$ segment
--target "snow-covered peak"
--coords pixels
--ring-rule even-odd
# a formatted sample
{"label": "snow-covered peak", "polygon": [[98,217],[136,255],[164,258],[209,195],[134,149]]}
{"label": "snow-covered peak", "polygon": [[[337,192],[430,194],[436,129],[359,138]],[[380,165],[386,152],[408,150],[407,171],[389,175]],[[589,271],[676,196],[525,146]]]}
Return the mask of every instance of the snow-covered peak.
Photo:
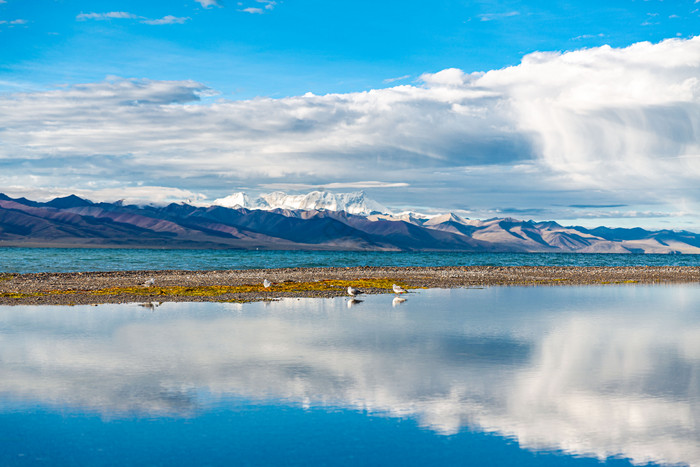
{"label": "snow-covered peak", "polygon": [[314,191],[303,195],[289,195],[283,192],[275,192],[262,195],[255,199],[251,199],[246,193],[235,193],[227,197],[215,200],[212,204],[227,207],[241,207],[249,209],[258,209],[269,210],[276,209],[345,211],[351,214],[364,215],[369,215],[373,213],[390,213],[389,209],[374,200],[367,198],[365,192],[341,193]]}
{"label": "snow-covered peak", "polygon": [[446,213],[448,214],[443,214],[435,216],[426,221],[424,225],[435,225],[449,222],[461,224],[465,225],[469,225],[469,221],[456,214],[452,213]]}
{"label": "snow-covered peak", "polygon": [[241,207],[244,208],[251,208],[252,204],[250,198],[246,193],[242,192],[238,192],[223,198],[217,199],[212,204],[224,207],[237,208]]}

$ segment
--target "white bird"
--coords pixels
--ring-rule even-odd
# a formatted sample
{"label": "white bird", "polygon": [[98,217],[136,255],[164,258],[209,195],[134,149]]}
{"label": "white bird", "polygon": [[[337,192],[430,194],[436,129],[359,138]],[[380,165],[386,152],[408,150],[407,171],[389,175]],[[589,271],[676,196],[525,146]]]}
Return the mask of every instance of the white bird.
{"label": "white bird", "polygon": [[398,294],[407,293],[407,291],[403,288],[397,285],[398,284],[393,284],[392,287],[394,293]]}
{"label": "white bird", "polygon": [[268,279],[264,279],[263,284],[263,285],[265,288],[269,288],[272,284]]}
{"label": "white bird", "polygon": [[347,292],[350,296],[354,297],[355,296],[363,293],[362,291],[358,289],[351,286],[349,286],[347,290]]}
{"label": "white bird", "polygon": [[151,287],[153,286],[155,282],[154,278],[150,278],[144,282],[143,285],[143,286],[147,287]]}

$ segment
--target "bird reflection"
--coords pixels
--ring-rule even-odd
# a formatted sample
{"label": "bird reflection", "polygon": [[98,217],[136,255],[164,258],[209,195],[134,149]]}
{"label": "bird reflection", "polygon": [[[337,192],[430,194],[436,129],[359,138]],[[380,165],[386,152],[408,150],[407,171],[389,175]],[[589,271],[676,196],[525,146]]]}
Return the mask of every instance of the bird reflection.
{"label": "bird reflection", "polygon": [[392,306],[395,307],[399,306],[400,305],[406,301],[407,299],[397,296],[392,300]]}
{"label": "bird reflection", "polygon": [[355,299],[356,298],[351,298],[351,299],[347,301],[347,306],[348,308],[352,308],[353,306],[358,305],[363,302],[363,300]]}
{"label": "bird reflection", "polygon": [[162,302],[146,302],[142,303],[139,303],[139,306],[150,310],[153,310],[158,307],[162,305]]}

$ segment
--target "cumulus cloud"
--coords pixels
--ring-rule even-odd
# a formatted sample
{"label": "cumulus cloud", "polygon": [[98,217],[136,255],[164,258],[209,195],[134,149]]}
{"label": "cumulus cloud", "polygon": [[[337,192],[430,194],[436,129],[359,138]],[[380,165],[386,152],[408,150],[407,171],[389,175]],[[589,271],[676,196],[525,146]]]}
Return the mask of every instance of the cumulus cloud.
{"label": "cumulus cloud", "polygon": [[263,9],[259,8],[249,7],[247,8],[241,9],[240,11],[249,13],[254,14],[262,14],[264,13]]}
{"label": "cumulus cloud", "polygon": [[[392,183],[409,183],[413,200],[452,196],[477,196],[476,187],[490,192],[495,184],[515,199],[542,199],[564,191],[572,193],[564,203],[590,205],[589,193],[603,191],[612,194],[603,203],[639,204],[639,199],[653,199],[660,203],[679,203],[679,192],[689,208],[700,202],[698,182],[700,174],[700,38],[667,40],[656,44],[638,43],[626,48],[599,47],[564,53],[539,52],[526,55],[519,65],[483,73],[468,73],[455,68],[422,75],[419,83],[354,93],[317,95],[311,93],[279,99],[265,98],[237,101],[199,98],[213,91],[196,82],[117,79],[58,88],[47,92],[0,94],[0,163],[8,168],[35,167],[37,176],[47,161],[76,160],[93,161],[109,157],[114,167],[128,166],[129,175],[155,187],[153,167],[175,187],[177,179],[185,188],[196,189],[192,183],[240,192],[238,184],[298,183],[316,186],[361,182],[370,170],[375,178]],[[98,168],[80,164],[73,167],[79,177],[97,176]],[[131,17],[129,13],[114,12],[115,17]]]}

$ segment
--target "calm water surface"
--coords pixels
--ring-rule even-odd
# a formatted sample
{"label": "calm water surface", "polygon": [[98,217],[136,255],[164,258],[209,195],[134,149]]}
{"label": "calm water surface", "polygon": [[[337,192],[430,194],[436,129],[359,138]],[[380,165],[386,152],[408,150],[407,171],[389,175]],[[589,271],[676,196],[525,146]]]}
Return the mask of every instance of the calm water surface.
{"label": "calm water surface", "polygon": [[211,250],[132,249],[26,248],[6,248],[0,248],[0,272],[20,273],[131,270],[166,270],[170,269],[195,270],[256,269],[261,268],[355,266],[468,266],[481,265],[504,266],[700,266],[700,255],[618,254],[532,253],[387,252],[343,252]]}
{"label": "calm water surface", "polygon": [[136,304],[89,307],[0,307],[0,465],[98,465],[323,465],[577,465],[700,464],[700,286],[604,286],[584,287],[427,290],[409,294],[403,303],[388,295],[367,297],[357,304],[345,299],[290,299],[272,303],[231,304]]}

